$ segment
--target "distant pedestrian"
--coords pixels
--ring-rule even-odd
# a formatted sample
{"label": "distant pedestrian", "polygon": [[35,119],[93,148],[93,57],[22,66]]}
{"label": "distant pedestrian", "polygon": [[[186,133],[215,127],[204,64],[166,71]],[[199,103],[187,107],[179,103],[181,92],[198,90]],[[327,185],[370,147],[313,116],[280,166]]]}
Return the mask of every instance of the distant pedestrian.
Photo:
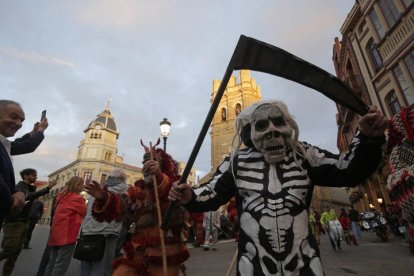
{"label": "distant pedestrian", "polygon": [[[111,264],[115,257],[117,240],[122,228],[123,221],[116,221],[116,220],[109,222],[96,220],[92,214],[92,207],[96,199],[92,196],[88,199],[87,212],[81,227],[81,235],[85,236],[92,235],[101,235],[105,237],[105,250],[102,259],[95,261],[80,261],[80,276],[107,276],[112,275],[112,269]],[[109,191],[115,194],[123,194],[127,192],[128,186],[125,182],[126,178],[126,175],[122,169],[116,168],[109,175],[108,179],[104,182],[102,186]]]}
{"label": "distant pedestrian", "polygon": [[220,217],[219,212],[215,211],[208,211],[204,213],[204,216],[203,225],[205,232],[205,237],[204,241],[203,250],[207,251],[211,248],[210,247],[214,250],[217,250],[218,233],[218,229],[220,224]]}
{"label": "distant pedestrian", "polygon": [[358,245],[354,234],[352,230],[351,229],[351,222],[344,208],[342,208],[341,211],[339,219],[340,222],[344,233],[345,242],[349,245],[352,243],[354,245]]}
{"label": "distant pedestrian", "polygon": [[[333,250],[340,249],[341,249],[340,234],[343,230],[338,228],[341,227],[341,226],[336,215],[335,210],[336,209],[331,209],[327,206],[325,210],[322,214],[321,217],[321,222],[328,234],[328,236],[331,246]],[[337,224],[334,222],[338,221],[338,223]]]}
{"label": "distant pedestrian", "polygon": [[309,221],[311,228],[311,230],[313,234],[318,245],[320,245],[320,241],[321,229],[323,230],[323,228],[320,222],[320,216],[318,212],[313,209],[315,208],[311,207],[310,209],[309,216]]}
{"label": "distant pedestrian", "polygon": [[348,214],[351,224],[352,230],[356,238],[360,238],[361,236],[361,231],[359,223],[360,219],[360,215],[358,211],[353,208],[353,206],[351,206],[349,211]]}
{"label": "distant pedestrian", "polygon": [[5,219],[3,230],[2,250],[0,253],[0,260],[7,259],[3,267],[3,275],[11,275],[18,257],[23,247],[30,224],[29,215],[32,205],[33,200],[43,195],[47,194],[56,183],[55,180],[49,183],[48,187],[36,192],[36,188],[32,184],[36,182],[37,176],[37,171],[31,168],[26,168],[20,172],[22,180],[16,186],[15,190],[26,194],[26,203],[21,212],[14,214],[10,213]]}
{"label": "distant pedestrian", "polygon": [[43,214],[44,205],[42,201],[35,199],[31,207],[28,218],[29,220],[29,227],[24,243],[23,249],[31,249],[30,244],[32,234],[36,225]]}
{"label": "distant pedestrian", "polygon": [[192,227],[194,235],[194,239],[193,246],[196,247],[200,247],[204,242],[204,234],[203,225],[204,213],[200,212],[202,213],[192,212],[194,213],[190,213],[190,215],[192,222]]}
{"label": "distant pedestrian", "polygon": [[61,276],[65,274],[70,264],[75,246],[80,226],[86,214],[86,206],[84,198],[80,194],[84,186],[84,178],[77,176],[73,176],[66,184],[66,189],[57,195],[55,207],[55,211],[48,244],[51,248],[50,258],[45,273],[46,276]]}

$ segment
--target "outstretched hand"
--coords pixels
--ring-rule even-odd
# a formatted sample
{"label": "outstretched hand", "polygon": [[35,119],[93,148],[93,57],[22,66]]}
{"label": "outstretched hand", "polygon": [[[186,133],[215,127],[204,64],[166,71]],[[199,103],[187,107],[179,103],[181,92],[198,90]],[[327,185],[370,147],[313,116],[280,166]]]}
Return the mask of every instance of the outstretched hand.
{"label": "outstretched hand", "polygon": [[88,183],[85,185],[85,189],[87,193],[95,198],[96,200],[101,201],[106,201],[108,194],[107,196],[107,191],[103,189],[99,183],[93,180],[92,181]]}
{"label": "outstretched hand", "polygon": [[388,125],[389,120],[378,110],[376,106],[372,105],[369,109],[367,114],[361,117],[358,123],[359,129],[361,133],[368,137],[373,138],[377,138],[383,136],[386,129]]}
{"label": "outstretched hand", "polygon": [[188,184],[183,183],[179,183],[179,181],[175,181],[177,182],[174,182],[172,187],[170,190],[168,198],[171,201],[175,201],[180,204],[185,204],[191,201],[192,197],[191,186]]}

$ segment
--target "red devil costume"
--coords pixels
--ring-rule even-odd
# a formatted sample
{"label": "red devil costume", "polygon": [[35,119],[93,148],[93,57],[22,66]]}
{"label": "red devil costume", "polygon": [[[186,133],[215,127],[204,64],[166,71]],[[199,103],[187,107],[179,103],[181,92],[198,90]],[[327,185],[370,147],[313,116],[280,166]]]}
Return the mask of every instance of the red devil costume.
{"label": "red devil costume", "polygon": [[[163,275],[161,243],[160,238],[160,229],[157,217],[157,212],[153,181],[153,175],[146,174],[145,169],[144,172],[144,179],[136,181],[134,186],[128,189],[129,198],[126,203],[119,195],[108,192],[105,201],[101,200],[94,205],[93,214],[97,220],[106,221],[118,220],[124,215],[129,216],[133,222],[131,229],[132,233],[132,239],[123,246],[127,256],[116,259],[113,264],[113,275]],[[166,231],[164,231],[165,243],[169,276],[178,275],[183,262],[189,258],[189,253],[185,244],[185,212],[181,207],[177,206],[174,211],[170,222]],[[161,212],[163,215],[168,207],[169,202],[167,197],[173,182],[178,180],[179,176],[177,172],[177,162],[173,160],[171,156],[161,149],[155,149],[155,145],[152,150],[154,160],[158,161],[160,171],[155,176],[156,181],[158,186],[157,190],[160,203]],[[144,170],[146,164],[150,159],[150,149],[143,145],[146,151],[144,155]]]}
{"label": "red devil costume", "polygon": [[387,185],[391,197],[402,210],[402,218],[408,222],[408,231],[407,231],[409,242],[410,251],[414,254],[414,105],[403,109],[391,119],[389,129],[389,134],[388,149],[391,153],[389,162],[390,168],[390,174],[388,178]]}

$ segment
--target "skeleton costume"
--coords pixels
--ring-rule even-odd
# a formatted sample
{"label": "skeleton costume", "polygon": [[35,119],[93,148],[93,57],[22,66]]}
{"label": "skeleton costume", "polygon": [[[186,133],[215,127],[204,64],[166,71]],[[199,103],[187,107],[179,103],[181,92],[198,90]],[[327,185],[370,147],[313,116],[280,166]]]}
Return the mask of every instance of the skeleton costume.
{"label": "skeleton costume", "polygon": [[[183,206],[192,211],[202,211],[215,210],[227,202],[235,195],[240,222],[240,237],[238,245],[238,256],[237,275],[324,275],[318,247],[309,227],[309,209],[314,185],[342,187],[340,186],[356,186],[367,178],[376,168],[382,157],[381,146],[385,141],[384,137],[377,139],[370,138],[358,133],[351,143],[349,153],[337,155],[302,142],[298,142],[299,133],[297,124],[289,113],[285,104],[278,101],[260,101],[245,109],[239,114],[236,124],[236,136],[240,137],[232,152],[217,169],[212,179],[205,185],[193,190],[193,196],[190,202]],[[242,140],[247,147],[240,150]]]}

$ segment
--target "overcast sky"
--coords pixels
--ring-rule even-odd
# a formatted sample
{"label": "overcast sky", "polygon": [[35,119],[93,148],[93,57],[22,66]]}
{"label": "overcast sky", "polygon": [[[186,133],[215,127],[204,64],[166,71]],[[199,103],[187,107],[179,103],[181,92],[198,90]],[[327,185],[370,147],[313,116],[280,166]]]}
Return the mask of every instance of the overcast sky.
{"label": "overcast sky", "polygon": [[[26,112],[26,121],[15,137],[19,137],[32,129],[34,123],[40,119],[41,111],[47,109],[49,124],[44,141],[35,153],[14,157],[15,175],[24,168],[32,167],[38,170],[39,180],[46,180],[48,174],[75,160],[79,144],[83,137],[86,126],[104,109],[108,99],[112,98],[110,108],[120,133],[118,144],[118,155],[123,155],[126,163],[141,167],[143,150],[138,140],[155,141],[159,136],[159,123],[165,116],[172,124],[166,150],[178,161],[187,161],[210,106],[210,98],[213,80],[222,78],[240,35],[249,36],[284,49],[334,74],[332,59],[332,49],[335,37],[340,37],[339,30],[355,1],[331,0],[298,0],[294,1],[268,0],[207,1],[199,0],[138,0],[26,1],[2,0],[0,14],[0,98],[18,101]],[[255,72],[250,72],[260,86],[264,99],[278,99],[286,102],[300,127],[300,140],[337,152],[336,143],[335,104],[321,94],[298,84],[273,76]],[[210,170],[210,137],[207,135],[195,163],[201,177]]]}

